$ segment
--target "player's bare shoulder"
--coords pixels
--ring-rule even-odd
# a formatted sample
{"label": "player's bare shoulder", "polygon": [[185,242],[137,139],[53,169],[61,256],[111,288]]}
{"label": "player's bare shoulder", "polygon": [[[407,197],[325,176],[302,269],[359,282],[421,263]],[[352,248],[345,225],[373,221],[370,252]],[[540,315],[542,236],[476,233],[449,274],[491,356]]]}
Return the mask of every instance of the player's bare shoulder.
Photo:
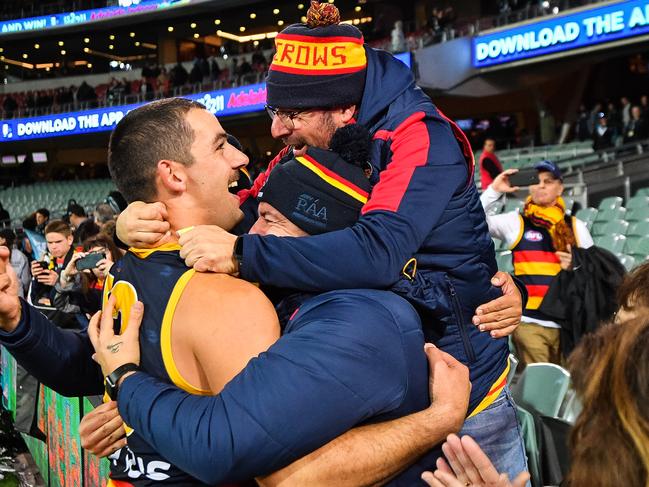
{"label": "player's bare shoulder", "polygon": [[275,310],[271,302],[257,286],[241,279],[224,274],[206,273],[199,273],[194,273],[187,286],[182,299],[186,303],[190,303],[193,310],[192,314],[198,317],[202,316],[213,321],[218,315],[219,321],[236,323],[238,327],[252,327],[267,334],[279,337],[279,324]]}

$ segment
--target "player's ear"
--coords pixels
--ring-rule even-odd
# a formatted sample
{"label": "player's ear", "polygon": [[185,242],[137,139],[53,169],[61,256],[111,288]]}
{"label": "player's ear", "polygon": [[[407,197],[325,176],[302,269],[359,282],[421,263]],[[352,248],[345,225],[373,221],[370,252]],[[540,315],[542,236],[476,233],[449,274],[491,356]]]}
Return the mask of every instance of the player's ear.
{"label": "player's ear", "polygon": [[159,186],[158,190],[163,189],[172,194],[176,194],[185,192],[187,188],[187,173],[184,165],[175,161],[169,160],[160,160],[156,168],[157,175],[156,179],[158,182]]}

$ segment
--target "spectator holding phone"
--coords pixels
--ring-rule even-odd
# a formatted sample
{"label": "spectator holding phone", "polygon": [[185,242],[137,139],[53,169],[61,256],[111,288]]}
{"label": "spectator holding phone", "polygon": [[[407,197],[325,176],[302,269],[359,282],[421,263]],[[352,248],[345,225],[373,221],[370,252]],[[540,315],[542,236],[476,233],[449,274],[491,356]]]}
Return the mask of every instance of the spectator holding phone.
{"label": "spectator holding phone", "polygon": [[[584,222],[566,214],[565,204],[561,196],[564,189],[561,171],[553,162],[546,160],[533,165],[537,175],[510,177],[519,171],[511,168],[498,175],[481,196],[481,201],[487,215],[490,236],[504,241],[512,253],[514,273],[526,286],[529,297],[519,328],[514,332],[513,339],[522,365],[539,362],[561,363],[560,325],[539,310],[550,283],[561,270],[572,271],[572,247],[590,248],[594,243]],[[489,216],[488,208],[504,193],[510,193],[520,189],[511,183],[529,186],[530,194],[527,198],[522,213],[513,212]],[[529,174],[525,169],[520,174]]]}
{"label": "spectator holding phone", "polygon": [[72,232],[70,226],[61,220],[53,220],[45,227],[44,232],[47,244],[48,252],[41,261],[33,261],[31,264],[32,278],[31,301],[36,305],[40,305],[51,306],[51,294],[59,278],[59,273],[65,268],[72,258],[73,254],[73,250],[72,246],[73,240]]}
{"label": "spectator holding phone", "polygon": [[121,254],[111,239],[102,233],[85,240],[82,245],[83,251],[74,254],[65,268],[61,273],[59,280],[55,285],[54,303],[57,308],[80,314],[81,323],[87,326],[87,319],[93,314],[101,309],[103,283],[115,260],[119,259]]}

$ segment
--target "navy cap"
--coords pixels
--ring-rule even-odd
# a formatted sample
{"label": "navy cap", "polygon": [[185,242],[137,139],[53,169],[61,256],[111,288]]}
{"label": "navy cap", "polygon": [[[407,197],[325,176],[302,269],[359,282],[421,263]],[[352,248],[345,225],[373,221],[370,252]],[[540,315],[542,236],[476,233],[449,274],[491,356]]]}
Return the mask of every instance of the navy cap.
{"label": "navy cap", "polygon": [[542,171],[546,172],[550,172],[554,178],[564,181],[560,170],[556,164],[548,160],[544,160],[534,165],[534,169],[540,172]]}

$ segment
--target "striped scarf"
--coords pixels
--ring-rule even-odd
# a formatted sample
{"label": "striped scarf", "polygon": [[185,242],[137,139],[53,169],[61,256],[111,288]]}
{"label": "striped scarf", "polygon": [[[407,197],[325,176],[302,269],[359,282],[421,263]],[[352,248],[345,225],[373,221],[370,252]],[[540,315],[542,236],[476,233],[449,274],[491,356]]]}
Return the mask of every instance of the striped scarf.
{"label": "striped scarf", "polygon": [[576,239],[573,230],[565,221],[565,201],[559,196],[554,205],[547,207],[539,206],[532,202],[531,196],[528,196],[523,211],[523,215],[527,218],[535,225],[548,229],[552,239],[553,245],[556,251],[567,251],[568,244],[572,247],[576,247]]}

